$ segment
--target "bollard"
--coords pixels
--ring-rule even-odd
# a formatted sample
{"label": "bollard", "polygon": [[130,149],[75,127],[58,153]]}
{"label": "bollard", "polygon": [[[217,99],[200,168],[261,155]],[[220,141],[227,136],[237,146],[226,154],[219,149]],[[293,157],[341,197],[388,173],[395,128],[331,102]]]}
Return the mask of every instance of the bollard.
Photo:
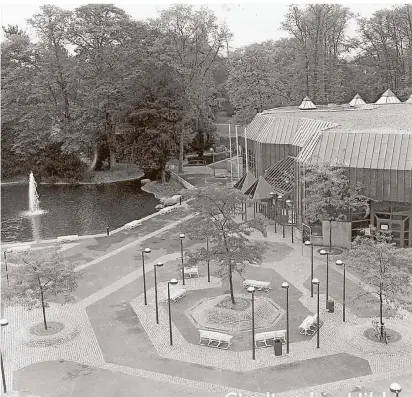
{"label": "bollard", "polygon": [[109,226],[107,226],[106,229],[107,236],[109,236],[110,232],[109,230]]}
{"label": "bollard", "polygon": [[179,197],[180,205],[182,205],[182,199],[183,198]]}

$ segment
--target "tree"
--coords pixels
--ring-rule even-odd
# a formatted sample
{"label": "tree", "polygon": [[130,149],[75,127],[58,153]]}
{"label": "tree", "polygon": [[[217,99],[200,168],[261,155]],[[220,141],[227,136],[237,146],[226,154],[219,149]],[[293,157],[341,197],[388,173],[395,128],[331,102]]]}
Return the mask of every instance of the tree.
{"label": "tree", "polygon": [[70,302],[74,299],[71,294],[77,286],[77,281],[80,276],[80,272],[74,272],[75,263],[66,262],[61,253],[59,244],[43,250],[32,250],[16,254],[12,261],[20,265],[10,268],[14,270],[9,271],[10,286],[3,285],[3,299],[10,304],[25,304],[29,310],[35,307],[42,307],[44,326],[47,331],[47,326],[46,313],[45,309],[53,298],[58,298],[62,299],[62,303]]}
{"label": "tree", "polygon": [[211,185],[207,187],[195,189],[186,193],[195,199],[192,203],[193,210],[198,214],[184,225],[184,230],[188,236],[195,239],[203,239],[207,237],[211,245],[209,252],[203,248],[197,252],[189,254],[188,264],[195,264],[200,261],[215,260],[220,264],[219,274],[224,279],[228,279],[232,303],[235,304],[233,285],[233,271],[242,276],[246,263],[261,262],[262,259],[258,245],[251,243],[248,237],[254,229],[260,231],[263,236],[267,237],[265,226],[262,220],[257,218],[249,221],[236,221],[234,214],[239,210],[242,203],[246,202],[247,198],[240,192],[230,187],[219,187]]}
{"label": "tree", "polygon": [[305,169],[304,181],[306,185],[306,196],[303,201],[304,207],[304,217],[311,223],[320,222],[326,220],[330,222],[329,239],[329,249],[332,250],[332,221],[350,221],[352,212],[364,213],[366,217],[369,213],[368,197],[361,195],[362,185],[356,184],[354,188],[351,188],[347,177],[345,168],[323,164],[317,164],[315,165],[310,165]]}
{"label": "tree", "polygon": [[[386,303],[396,307],[410,308],[411,304],[412,290],[411,286],[412,278],[410,270],[410,264],[412,261],[412,249],[397,248],[395,243],[392,243],[390,232],[371,229],[371,236],[358,236],[351,245],[348,255],[348,264],[356,273],[360,274],[362,281],[372,288],[372,293],[379,298],[380,308],[380,324],[383,325],[383,304]],[[383,335],[383,328],[381,327],[382,337]]]}
{"label": "tree", "polygon": [[178,73],[179,81],[187,99],[185,111],[187,121],[183,123],[179,138],[179,172],[183,172],[183,160],[187,126],[196,111],[191,104],[196,102],[199,96],[198,91],[206,86],[204,82],[207,75],[211,73],[211,67],[216,61],[219,52],[223,47],[225,40],[230,34],[224,25],[219,26],[217,19],[213,12],[204,7],[194,11],[192,6],[179,4],[172,6],[165,10],[161,11],[160,17],[151,23],[156,38],[153,52],[160,56],[160,62],[165,62]]}

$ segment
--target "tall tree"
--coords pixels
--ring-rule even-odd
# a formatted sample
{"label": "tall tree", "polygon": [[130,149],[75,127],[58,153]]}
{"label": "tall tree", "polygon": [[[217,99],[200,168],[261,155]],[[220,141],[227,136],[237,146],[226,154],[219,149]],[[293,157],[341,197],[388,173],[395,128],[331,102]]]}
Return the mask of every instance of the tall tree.
{"label": "tall tree", "polygon": [[77,286],[77,281],[81,276],[80,272],[74,272],[75,264],[67,262],[63,257],[60,250],[60,246],[57,245],[45,250],[33,250],[25,252],[12,254],[12,260],[19,265],[12,267],[13,271],[9,271],[9,285],[3,285],[2,294],[3,299],[11,305],[18,304],[23,304],[29,309],[40,306],[42,309],[44,326],[47,331],[46,307],[48,307],[49,303],[57,298],[63,303],[69,302],[74,299],[71,294]]}
{"label": "tall tree", "polygon": [[179,138],[179,172],[183,172],[183,162],[185,142],[188,128],[193,112],[192,105],[196,100],[199,90],[204,84],[205,79],[214,64],[228,34],[227,28],[222,25],[218,25],[216,16],[209,9],[202,7],[195,11],[191,5],[175,5],[161,12],[159,17],[150,24],[157,33],[153,50],[156,54],[160,54],[160,60],[175,69],[179,77],[179,81],[187,99],[185,112],[186,120],[182,127]]}
{"label": "tall tree", "polygon": [[249,221],[235,221],[235,214],[247,199],[242,193],[230,187],[219,187],[211,185],[207,187],[188,191],[189,196],[195,198],[191,205],[197,216],[191,219],[183,228],[189,237],[196,238],[208,237],[211,245],[209,251],[202,249],[189,255],[188,264],[194,264],[200,261],[216,260],[220,267],[220,276],[224,279],[229,281],[230,292],[232,303],[235,304],[233,284],[233,273],[236,272],[242,276],[246,263],[262,262],[261,256],[259,247],[248,239],[253,230],[258,230],[266,237],[266,230],[263,221],[257,218]]}
{"label": "tall tree", "polygon": [[324,221],[329,221],[330,226],[329,231],[329,249],[332,250],[332,221],[350,221],[352,212],[363,213],[366,217],[369,213],[368,197],[361,195],[362,186],[358,184],[351,188],[347,177],[345,168],[341,167],[331,166],[327,164],[320,164],[318,165],[311,165],[306,168],[304,178],[306,186],[305,197],[303,201],[304,209],[304,216],[310,223],[314,223]]}
{"label": "tall tree", "polygon": [[[372,288],[372,295],[379,297],[380,308],[379,312],[380,324],[383,325],[383,305],[386,303],[398,308],[410,309],[411,305],[412,290],[411,286],[412,278],[409,266],[412,260],[412,249],[404,249],[396,248],[396,244],[392,242],[390,233],[383,231],[372,229],[371,236],[359,236],[354,240],[348,253],[348,265],[358,274],[360,274],[362,281]],[[383,327],[380,328],[383,336]]]}

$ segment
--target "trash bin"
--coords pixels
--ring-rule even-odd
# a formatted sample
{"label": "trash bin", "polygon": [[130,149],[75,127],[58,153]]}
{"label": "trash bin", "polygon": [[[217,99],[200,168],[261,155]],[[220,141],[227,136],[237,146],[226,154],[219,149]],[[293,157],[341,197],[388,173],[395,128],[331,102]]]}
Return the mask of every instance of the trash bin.
{"label": "trash bin", "polygon": [[282,343],[280,339],[275,339],[274,342],[274,350],[275,356],[282,356]]}
{"label": "trash bin", "polygon": [[334,311],[334,301],[331,299],[330,298],[327,302],[326,306],[326,310],[330,313],[333,313]]}

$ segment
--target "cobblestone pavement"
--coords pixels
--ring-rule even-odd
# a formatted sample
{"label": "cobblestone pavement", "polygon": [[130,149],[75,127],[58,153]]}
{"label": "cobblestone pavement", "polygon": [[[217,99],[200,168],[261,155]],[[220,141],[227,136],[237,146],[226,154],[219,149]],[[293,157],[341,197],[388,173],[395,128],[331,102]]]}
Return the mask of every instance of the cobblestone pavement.
{"label": "cobblestone pavement", "polygon": [[[267,367],[278,367],[309,359],[314,359],[340,353],[345,353],[367,360],[373,374],[279,393],[275,396],[294,397],[346,389],[351,390],[363,384],[410,373],[412,366],[412,317],[406,314],[403,319],[394,318],[387,321],[388,327],[402,334],[402,339],[389,345],[372,342],[363,336],[363,331],[371,327],[371,318],[359,318],[347,308],[346,323],[341,323],[342,305],[335,301],[335,313],[328,313],[321,307],[320,318],[324,323],[321,329],[321,349],[316,349],[316,338],[290,344],[290,354],[275,358],[271,349],[259,349],[255,361],[251,360],[251,351],[236,351],[213,349],[188,343],[175,325],[173,325],[173,347],[169,343],[169,330],[167,324],[156,324],[154,314],[153,299],[154,289],[150,288],[147,292],[149,305],[145,306],[142,302],[142,296],[137,296],[130,303],[159,356],[171,360],[184,361],[194,364],[220,369],[245,372]],[[220,396],[225,395],[230,392],[241,393],[243,397],[265,395],[266,389],[258,393],[212,383],[186,379],[183,373],[180,377],[105,362],[102,352],[92,326],[86,312],[86,308],[141,277],[141,269],[137,269],[118,280],[76,303],[63,305],[51,304],[47,311],[48,320],[61,322],[79,331],[77,337],[50,347],[35,346],[30,348],[23,341],[21,335],[32,324],[41,322],[41,309],[35,309],[28,311],[23,307],[16,306],[4,308],[4,317],[9,319],[9,325],[3,330],[3,356],[5,364],[6,380],[9,385],[13,383],[13,372],[34,363],[57,360],[72,361],[108,370],[210,392]],[[295,249],[286,257],[276,262],[267,257],[261,267],[274,270],[302,293],[300,301],[311,313],[316,312],[316,293],[314,298],[310,298],[310,292],[304,284],[308,277],[307,270],[302,270],[302,261],[308,262],[308,257],[302,255],[300,242],[292,244],[279,233],[275,235],[273,227],[269,226],[267,240],[255,233],[251,237],[257,240],[286,243]],[[217,287],[221,286],[221,280],[213,276],[209,284],[205,277],[189,280],[185,287],[188,291],[186,299],[190,298],[190,291]],[[162,255],[154,261],[173,261],[180,257],[179,253]],[[165,299],[164,292],[168,286],[163,282],[158,285],[159,299]],[[158,234],[173,227],[180,222],[177,221],[151,235]],[[81,266],[86,272],[92,263],[103,259],[97,258]],[[322,259],[316,254],[315,259],[315,270],[321,265]],[[166,318],[168,314],[161,304],[159,310],[162,318]],[[126,245],[108,253],[115,257]],[[357,278],[347,272],[348,279],[359,282]],[[148,262],[148,269],[152,269],[154,262]],[[151,237],[146,234],[139,242]],[[323,302],[326,297],[321,293],[320,298]]]}

